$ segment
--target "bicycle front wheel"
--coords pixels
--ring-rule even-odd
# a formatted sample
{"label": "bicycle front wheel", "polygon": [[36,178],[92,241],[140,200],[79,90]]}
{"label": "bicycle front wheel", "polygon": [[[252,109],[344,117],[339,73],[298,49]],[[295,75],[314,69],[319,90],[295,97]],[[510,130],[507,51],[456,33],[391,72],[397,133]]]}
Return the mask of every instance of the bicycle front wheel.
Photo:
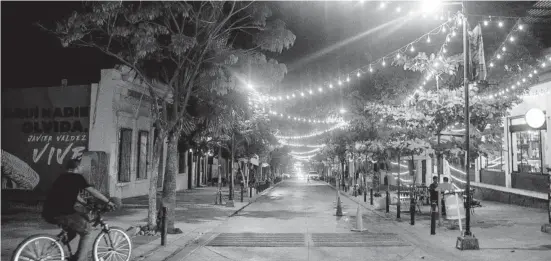
{"label": "bicycle front wheel", "polygon": [[132,243],[130,237],[126,234],[122,228],[116,227],[111,227],[108,232],[102,231],[96,238],[94,242],[93,249],[94,261],[129,261],[131,257]]}
{"label": "bicycle front wheel", "polygon": [[20,261],[43,260],[45,261],[50,260],[55,260],[57,261],[65,259],[65,255],[63,247],[57,239],[49,235],[34,235],[27,238],[20,243],[15,250],[11,261]]}

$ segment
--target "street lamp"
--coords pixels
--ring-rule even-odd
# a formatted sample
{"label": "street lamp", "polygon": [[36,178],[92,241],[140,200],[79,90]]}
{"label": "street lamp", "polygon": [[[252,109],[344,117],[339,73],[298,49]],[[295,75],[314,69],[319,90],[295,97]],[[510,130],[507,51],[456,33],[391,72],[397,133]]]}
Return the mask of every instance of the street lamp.
{"label": "street lamp", "polygon": [[[528,126],[534,129],[538,129],[545,125],[546,118],[545,113],[541,110],[537,108],[531,108],[525,115],[525,119]],[[547,233],[551,233],[551,174],[549,173],[551,169],[547,167],[548,177],[548,223],[541,226],[541,231]],[[544,170],[542,165],[542,175]],[[541,131],[540,134],[541,136]]]}
{"label": "street lamp", "polygon": [[469,56],[468,27],[466,12],[466,7],[467,1],[449,2],[442,3],[440,0],[428,1],[423,1],[422,6],[425,11],[435,11],[440,5],[461,5],[462,9],[461,13],[462,15],[461,23],[463,31],[463,57],[464,67],[463,69],[464,79],[465,111],[464,110],[465,118],[465,147],[466,153],[465,170],[467,174],[466,181],[466,186],[465,190],[467,194],[467,200],[465,212],[466,225],[465,230],[461,236],[457,238],[456,248],[463,250],[479,250],[479,244],[478,239],[473,236],[470,230],[470,205],[471,201],[469,168],[470,146],[470,131],[469,108]]}

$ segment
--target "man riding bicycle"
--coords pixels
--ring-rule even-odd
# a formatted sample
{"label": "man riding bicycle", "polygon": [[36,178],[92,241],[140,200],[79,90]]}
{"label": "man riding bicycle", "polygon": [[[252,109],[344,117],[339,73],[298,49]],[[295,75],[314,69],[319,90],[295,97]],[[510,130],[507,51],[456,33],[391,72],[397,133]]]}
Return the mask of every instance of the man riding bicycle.
{"label": "man riding bicycle", "polygon": [[76,253],[69,260],[83,261],[87,260],[88,249],[91,226],[87,218],[84,213],[80,213],[75,210],[74,206],[77,201],[86,206],[86,202],[78,195],[83,189],[96,198],[104,202],[111,208],[115,209],[115,204],[112,202],[100,192],[91,186],[81,174],[82,170],[81,159],[72,159],[67,162],[67,172],[63,173],[55,180],[44,204],[42,213],[42,217],[49,223],[59,225],[67,232],[69,242],[73,240],[78,233],[80,238]]}

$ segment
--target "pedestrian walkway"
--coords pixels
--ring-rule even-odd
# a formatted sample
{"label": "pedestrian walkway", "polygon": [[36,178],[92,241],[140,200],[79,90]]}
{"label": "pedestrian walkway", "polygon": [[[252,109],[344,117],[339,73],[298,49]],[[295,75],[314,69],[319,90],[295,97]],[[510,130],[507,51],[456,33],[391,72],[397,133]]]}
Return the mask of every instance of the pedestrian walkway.
{"label": "pedestrian walkway", "polygon": [[[203,187],[185,191],[177,192],[175,227],[180,228],[184,233],[176,235],[167,235],[167,246],[160,247],[160,236],[133,236],[133,260],[143,259],[153,254],[161,260],[172,253],[176,248],[172,243],[176,241],[180,244],[186,244],[220,224],[229,217],[256,199],[258,194],[249,199],[249,194],[244,194],[244,202],[240,202],[239,190],[235,191],[235,207],[230,207],[214,205],[217,187]],[[38,211],[21,211],[3,211],[1,220],[2,238],[1,255],[2,261],[8,261],[18,244],[27,237],[34,234],[45,234],[56,235],[60,230],[54,225],[49,224],[43,221]],[[127,229],[132,226],[145,225],[147,220],[147,196],[123,199],[123,208],[106,214],[104,219],[112,226],[117,226]],[[228,200],[228,188],[223,188],[224,202]],[[77,240],[74,240],[72,247],[76,248]]]}
{"label": "pedestrian walkway", "polygon": [[[486,260],[548,260],[551,255],[551,235],[540,231],[541,225],[547,222],[547,211],[542,209],[530,208],[488,201],[481,201],[482,207],[476,208],[471,216],[471,232],[479,239],[480,251],[464,251],[460,254],[473,259],[483,254]],[[431,245],[451,249],[455,248],[457,237],[461,235],[458,227],[444,218],[441,226],[437,226],[435,235],[430,235],[430,206],[426,205],[421,207],[421,214],[416,211],[415,220],[415,225],[410,225],[410,212],[402,212],[400,220],[397,220],[396,205],[390,205],[390,213],[386,213],[385,209],[370,205],[370,198],[368,193],[365,203],[363,195],[354,196],[352,191],[341,192],[347,197],[378,214],[382,217],[396,221],[395,224]],[[465,219],[462,220],[463,228],[465,230]]]}

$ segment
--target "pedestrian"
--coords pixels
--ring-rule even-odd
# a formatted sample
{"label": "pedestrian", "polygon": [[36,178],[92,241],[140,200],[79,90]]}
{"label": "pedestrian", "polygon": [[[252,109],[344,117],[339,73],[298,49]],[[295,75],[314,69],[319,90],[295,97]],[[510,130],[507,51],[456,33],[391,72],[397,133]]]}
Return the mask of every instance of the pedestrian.
{"label": "pedestrian", "polygon": [[446,215],[445,206],[444,193],[447,191],[452,191],[453,189],[453,187],[451,183],[449,183],[449,178],[447,177],[443,177],[443,183],[440,185],[442,193],[442,199],[443,197],[442,204],[442,215]]}
{"label": "pedestrian", "polygon": [[430,199],[432,208],[433,207],[435,207],[439,205],[438,202],[438,178],[437,176],[433,176],[433,182],[429,185]]}
{"label": "pedestrian", "polygon": [[74,206],[78,202],[85,206],[87,203],[78,195],[83,189],[93,196],[106,204],[111,208],[115,209],[115,204],[100,192],[91,186],[81,174],[82,170],[81,159],[70,159],[67,163],[66,167],[67,171],[63,173],[55,180],[44,204],[42,213],[42,217],[49,223],[59,225],[67,232],[68,242],[72,241],[78,233],[79,237],[79,242],[76,253],[68,259],[70,260],[81,261],[86,261],[87,258],[91,228],[88,218],[85,213],[80,213],[75,210]]}

